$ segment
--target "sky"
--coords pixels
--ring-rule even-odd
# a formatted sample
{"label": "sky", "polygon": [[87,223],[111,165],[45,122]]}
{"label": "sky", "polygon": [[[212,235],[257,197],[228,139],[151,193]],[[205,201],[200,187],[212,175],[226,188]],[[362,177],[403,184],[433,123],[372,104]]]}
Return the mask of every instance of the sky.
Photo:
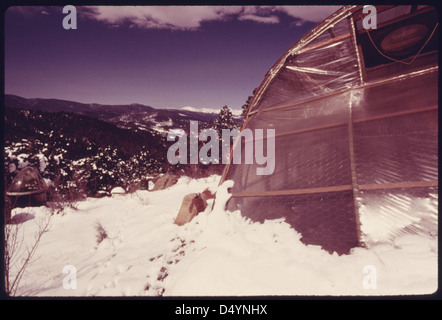
{"label": "sky", "polygon": [[139,103],[158,108],[178,108],[189,106],[196,108],[220,108],[225,105],[235,109],[240,109],[254,89],[258,87],[265,74],[289,47],[319,22],[340,8],[336,6],[112,6],[76,7],[77,29],[63,29],[63,21],[69,13],[63,13],[63,7],[15,6],[5,11],[5,75],[5,93],[18,95],[27,98],[53,98],[88,103],[111,104],[126,104]]}

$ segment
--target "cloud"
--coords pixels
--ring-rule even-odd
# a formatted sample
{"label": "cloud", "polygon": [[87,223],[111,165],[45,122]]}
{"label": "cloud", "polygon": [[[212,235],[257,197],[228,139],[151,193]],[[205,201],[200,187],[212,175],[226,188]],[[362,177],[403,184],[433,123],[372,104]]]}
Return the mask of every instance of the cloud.
{"label": "cloud", "polygon": [[275,9],[288,15],[294,18],[300,19],[302,21],[319,22],[326,18],[340,8],[342,6],[276,6]]}
{"label": "cloud", "polygon": [[273,23],[271,24],[278,23],[280,21],[278,17],[274,15],[268,17],[264,17],[255,15],[242,15],[237,18],[241,21],[249,20],[250,21],[254,21],[260,23]]}
{"label": "cloud", "polygon": [[238,16],[238,20],[243,21],[247,20],[256,22],[261,23],[269,23],[273,24],[275,23],[279,23],[279,19],[274,13],[274,6],[243,6],[242,10]]}
{"label": "cloud", "polygon": [[[77,7],[77,12],[81,18],[99,21],[111,27],[128,26],[133,28],[150,29],[193,30],[199,29],[204,22],[215,21],[229,21],[233,20],[244,21],[250,21],[258,23],[275,24],[280,22],[281,15],[286,15],[293,18],[293,24],[298,26],[307,21],[312,22],[318,22],[325,18],[339,8],[339,6],[292,6],[288,5],[286,6],[81,6]],[[9,9],[18,13],[26,17],[37,14],[42,14],[61,13],[62,7],[22,6],[16,6]]]}
{"label": "cloud", "polygon": [[46,8],[47,7],[41,6],[11,6],[6,10],[10,13],[18,14],[26,18],[27,18],[40,14],[46,14],[43,12],[49,13]]}
{"label": "cloud", "polygon": [[201,27],[203,22],[214,21],[227,21],[232,19],[236,19],[240,21],[253,21],[259,23],[266,23],[273,24],[281,22],[278,14],[282,13],[287,15],[296,19],[295,25],[302,25],[305,21],[318,22],[325,18],[339,8],[339,6],[98,6],[96,7],[88,7],[88,17],[102,22],[112,26],[127,24],[131,27],[136,27],[146,29],[196,30]]}
{"label": "cloud", "polygon": [[205,6],[117,6],[101,6],[97,7],[89,7],[88,17],[111,25],[120,24],[127,24],[133,27],[146,28],[186,30],[194,30],[199,28],[204,21],[215,21],[228,20],[231,16],[239,14],[242,7],[227,7]]}

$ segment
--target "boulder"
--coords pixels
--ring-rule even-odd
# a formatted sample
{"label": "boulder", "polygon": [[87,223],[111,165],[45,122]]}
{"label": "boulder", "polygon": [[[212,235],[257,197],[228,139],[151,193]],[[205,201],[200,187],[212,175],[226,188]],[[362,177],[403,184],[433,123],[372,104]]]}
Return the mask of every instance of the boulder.
{"label": "boulder", "polygon": [[210,188],[207,188],[201,193],[201,197],[206,201],[210,199],[214,199],[215,198],[215,194],[212,193],[209,189]]}
{"label": "boulder", "polygon": [[139,184],[139,188],[137,189],[144,190],[149,190],[149,183],[150,179],[142,179]]}
{"label": "boulder", "polygon": [[174,223],[180,226],[184,225],[186,223],[190,222],[195,216],[204,211],[207,205],[206,201],[200,193],[193,193],[185,196],[183,200],[178,214]]}
{"label": "boulder", "polygon": [[163,190],[174,185],[178,182],[178,176],[167,173],[161,177],[156,181],[154,186],[153,191]]}
{"label": "boulder", "polygon": [[127,192],[121,187],[116,187],[111,190],[111,195],[114,196],[120,196],[125,194]]}
{"label": "boulder", "polygon": [[46,204],[47,198],[48,186],[45,180],[41,176],[39,172],[36,168],[27,166],[18,173],[13,180],[6,193],[7,196],[9,197],[13,207],[41,206]]}
{"label": "boulder", "polygon": [[99,190],[99,192],[98,190],[94,197],[97,198],[102,198],[108,196],[109,194],[108,192],[103,190]]}

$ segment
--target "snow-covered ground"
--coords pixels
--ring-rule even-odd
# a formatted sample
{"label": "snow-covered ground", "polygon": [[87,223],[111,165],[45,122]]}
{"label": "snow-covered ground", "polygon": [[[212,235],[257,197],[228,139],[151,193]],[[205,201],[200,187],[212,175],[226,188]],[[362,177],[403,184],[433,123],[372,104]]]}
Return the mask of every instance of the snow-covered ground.
{"label": "snow-covered ground", "polygon": [[[218,188],[219,175],[195,181],[183,176],[176,185],[165,190],[152,192],[142,191],[112,198],[91,198],[78,203],[77,209],[66,209],[64,213],[51,216],[47,207],[13,209],[14,221],[21,221],[19,230],[28,244],[32,243],[39,224],[50,216],[50,231],[44,233],[32,263],[27,267],[16,295],[45,296],[215,296],[376,295],[430,294],[437,290],[437,236],[402,235],[393,242],[375,245],[369,248],[355,248],[350,255],[331,255],[316,246],[306,246],[300,242],[300,235],[282,220],[274,220],[263,223],[252,223],[236,212],[226,212],[223,207],[228,198],[227,188],[232,182],[228,181]],[[200,192],[207,187],[217,191],[217,201],[190,222],[181,227],[174,224],[183,196],[192,192]],[[101,243],[97,243],[98,222],[109,235]]]}

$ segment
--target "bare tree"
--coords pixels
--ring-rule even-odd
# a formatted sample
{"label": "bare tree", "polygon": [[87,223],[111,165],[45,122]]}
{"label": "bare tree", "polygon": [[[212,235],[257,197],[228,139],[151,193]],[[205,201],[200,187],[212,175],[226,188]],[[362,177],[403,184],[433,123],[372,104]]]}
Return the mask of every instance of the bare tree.
{"label": "bare tree", "polygon": [[38,229],[35,234],[32,242],[30,245],[26,245],[24,237],[24,233],[21,229],[23,225],[22,223],[10,221],[10,224],[5,225],[5,243],[4,241],[5,249],[4,265],[5,275],[5,289],[7,294],[12,295],[16,295],[21,280],[27,268],[33,261],[34,256],[43,234],[49,230],[50,216],[48,216],[38,223]]}

